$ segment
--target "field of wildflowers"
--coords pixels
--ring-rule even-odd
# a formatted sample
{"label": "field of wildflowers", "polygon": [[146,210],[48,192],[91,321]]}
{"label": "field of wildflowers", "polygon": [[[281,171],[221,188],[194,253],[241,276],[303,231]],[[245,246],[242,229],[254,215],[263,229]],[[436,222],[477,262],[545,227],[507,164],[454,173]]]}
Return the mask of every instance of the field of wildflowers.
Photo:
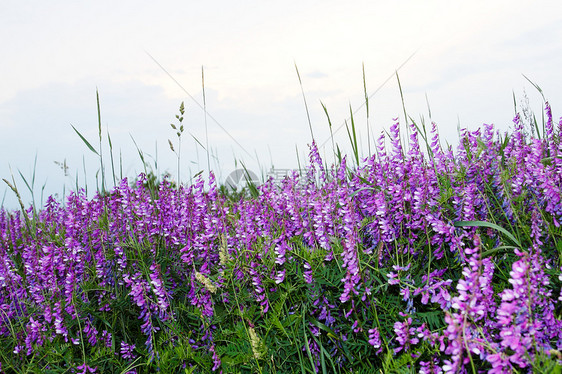
{"label": "field of wildflowers", "polygon": [[114,189],[88,199],[83,190],[70,194],[63,204],[50,197],[43,207],[10,212],[0,208],[0,371],[7,373],[350,373],[493,373],[562,372],[562,227],[562,120],[556,124],[546,103],[544,131],[528,133],[517,114],[512,133],[500,134],[489,124],[476,131],[463,131],[458,149],[442,148],[435,124],[428,131],[411,124],[407,144],[402,144],[398,122],[391,127],[387,142],[381,134],[375,154],[351,168],[346,157],[339,157],[338,164],[328,168],[312,141],[306,174],[294,173],[277,185],[270,180],[244,194],[231,194],[218,185],[213,174],[198,178],[194,184],[177,186],[167,179],[156,185],[144,173],[133,183],[124,178]]}

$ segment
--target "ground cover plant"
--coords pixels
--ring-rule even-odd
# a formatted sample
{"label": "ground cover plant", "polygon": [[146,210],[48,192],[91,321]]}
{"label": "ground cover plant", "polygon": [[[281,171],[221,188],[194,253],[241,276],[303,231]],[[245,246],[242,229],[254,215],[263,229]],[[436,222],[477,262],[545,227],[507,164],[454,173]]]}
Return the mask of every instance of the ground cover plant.
{"label": "ground cover plant", "polygon": [[272,179],[244,194],[230,194],[218,185],[212,173],[190,185],[176,185],[166,178],[157,184],[153,175],[142,174],[134,181],[123,179],[116,187],[88,199],[83,190],[71,193],[63,204],[50,197],[45,205],[12,212],[0,209],[0,371],[8,373],[208,373],[363,373],[461,373],[562,372],[562,259],[562,120],[556,124],[546,103],[544,130],[530,133],[517,114],[512,132],[501,134],[488,124],[476,131],[463,131],[458,148],[442,148],[435,123],[427,130],[412,123],[404,145],[397,122],[379,138],[374,154],[351,167],[348,158],[335,154],[336,164],[328,167],[312,140],[306,174],[294,173],[276,185]]}

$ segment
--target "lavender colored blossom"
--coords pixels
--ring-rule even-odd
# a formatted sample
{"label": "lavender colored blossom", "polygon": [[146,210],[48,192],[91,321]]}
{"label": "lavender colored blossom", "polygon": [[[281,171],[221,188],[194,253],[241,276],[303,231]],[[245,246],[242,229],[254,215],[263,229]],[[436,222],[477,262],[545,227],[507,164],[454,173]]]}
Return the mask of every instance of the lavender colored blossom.
{"label": "lavender colored blossom", "polygon": [[42,345],[45,339],[43,334],[46,329],[41,322],[37,321],[31,316],[29,323],[27,327],[27,335],[25,339],[25,343],[27,350],[26,354],[31,355],[34,349],[33,344],[40,346]]}
{"label": "lavender colored blossom", "polygon": [[152,289],[156,297],[156,302],[158,309],[159,317],[164,321],[169,318],[168,311],[169,304],[168,300],[170,297],[168,293],[164,287],[161,277],[161,273],[159,265],[154,264],[149,267],[150,272],[150,276]]}
{"label": "lavender colored blossom", "polygon": [[76,369],[81,370],[78,374],[97,373],[97,369],[89,366],[85,363],[84,363],[76,368]]}
{"label": "lavender colored blossom", "polygon": [[286,271],[284,268],[284,270],[277,272],[277,274],[275,278],[275,283],[278,284],[282,283],[283,282],[285,278]]}
{"label": "lavender colored blossom", "polygon": [[303,274],[304,278],[306,283],[311,284],[313,281],[312,272],[310,264],[307,262],[304,263],[304,268],[305,270]]}
{"label": "lavender colored blossom", "polygon": [[112,334],[106,330],[103,330],[102,333],[102,340],[105,347],[110,348],[112,345]]}
{"label": "lavender colored blossom", "polygon": [[418,344],[419,342],[415,328],[411,327],[413,321],[411,317],[409,317],[403,322],[396,322],[394,325],[394,330],[396,335],[396,339],[399,345],[394,349],[395,354],[403,350],[408,351],[412,345]]}
{"label": "lavender colored blossom", "polygon": [[434,357],[429,361],[420,361],[420,369],[419,373],[422,374],[442,374],[443,372],[442,368],[439,365],[439,359]]}
{"label": "lavender colored blossom", "polygon": [[[382,347],[382,341],[380,337],[380,334],[377,328],[373,328],[368,330],[369,335],[369,339],[368,341],[370,345],[377,349]],[[376,352],[380,353],[380,350]]]}
{"label": "lavender colored blossom", "polygon": [[430,301],[433,303],[438,303],[443,310],[448,310],[451,305],[451,296],[449,292],[449,288],[452,283],[452,279],[442,280],[439,278],[445,273],[446,269],[432,271],[429,275],[423,275],[421,280],[426,283],[422,288],[417,288],[414,292],[414,296],[422,294],[421,300],[422,304],[427,305]]}
{"label": "lavender colored blossom", "polygon": [[97,342],[98,337],[97,339],[98,332],[96,328],[92,325],[91,320],[89,317],[85,322],[84,330],[83,330],[87,338],[89,343],[93,346],[95,346]]}
{"label": "lavender colored blossom", "polygon": [[122,358],[126,360],[134,360],[137,356],[134,354],[135,346],[134,344],[128,344],[123,341],[121,341],[120,346],[120,353]]}
{"label": "lavender colored blossom", "polygon": [[260,303],[263,313],[267,313],[269,309],[269,303],[266,292],[265,288],[263,286],[260,275],[257,269],[259,266],[257,263],[253,262],[251,264],[250,273],[252,276],[252,282],[256,296],[256,300]]}
{"label": "lavender colored blossom", "polygon": [[538,248],[534,246],[532,254],[515,250],[520,259],[513,264],[509,282],[513,288],[504,290],[501,294],[502,301],[497,313],[501,352],[505,354],[501,356],[493,356],[492,365],[499,365],[502,361],[498,357],[507,357],[510,363],[524,369],[530,365],[529,358],[535,355],[535,347],[539,349],[550,349],[550,340],[554,337],[561,342],[562,332],[562,322],[553,315],[554,305],[550,299],[551,291],[546,288],[550,283],[544,272],[544,261]]}
{"label": "lavender colored blossom", "polygon": [[276,246],[275,251],[277,255],[275,262],[276,263],[280,265],[284,264],[286,260],[285,256],[288,249],[288,247],[286,243],[285,242],[281,242],[280,244]]}

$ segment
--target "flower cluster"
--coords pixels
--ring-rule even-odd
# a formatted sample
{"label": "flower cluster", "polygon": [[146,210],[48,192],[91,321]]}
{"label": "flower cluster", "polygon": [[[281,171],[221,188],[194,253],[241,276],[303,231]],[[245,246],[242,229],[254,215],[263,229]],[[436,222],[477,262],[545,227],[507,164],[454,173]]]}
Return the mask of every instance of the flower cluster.
{"label": "flower cluster", "polygon": [[[262,366],[298,362],[313,371],[327,366],[359,370],[365,362],[392,372],[403,361],[423,373],[466,372],[468,367],[491,372],[532,371],[539,357],[555,358],[562,346],[560,251],[562,210],[562,121],[556,127],[548,104],[544,137],[529,138],[518,115],[514,120],[514,133],[501,135],[489,124],[476,131],[462,131],[459,149],[442,149],[435,124],[427,135],[411,124],[409,140],[403,143],[398,121],[390,129],[390,148],[385,147],[385,136],[378,137],[376,153],[352,170],[344,157],[331,169],[325,167],[315,142],[311,146],[307,175],[290,174],[279,185],[270,180],[257,188],[251,197],[222,192],[211,172],[207,183],[200,175],[191,186],[178,186],[165,179],[153,190],[146,175],[140,175],[134,183],[124,179],[111,192],[88,199],[84,190],[73,192],[63,204],[50,197],[43,209],[10,213],[0,208],[0,330],[2,369],[8,371],[24,362],[46,368],[63,355],[75,372],[92,373],[110,369],[101,357],[110,356],[115,370],[121,372],[140,357],[147,370],[241,370],[238,364],[261,372]],[[418,143],[420,136],[427,140],[427,156]],[[487,225],[464,227],[465,222],[486,221]]]}

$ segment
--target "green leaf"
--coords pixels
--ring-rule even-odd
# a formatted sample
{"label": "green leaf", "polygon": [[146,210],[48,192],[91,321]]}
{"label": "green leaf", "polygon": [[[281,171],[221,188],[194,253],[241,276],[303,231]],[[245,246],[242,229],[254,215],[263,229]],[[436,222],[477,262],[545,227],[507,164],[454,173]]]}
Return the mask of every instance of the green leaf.
{"label": "green leaf", "polygon": [[205,150],[206,150],[205,146],[192,134],[190,134],[195,141]]}
{"label": "green leaf", "polygon": [[98,124],[99,138],[101,143],[102,135],[101,116],[100,103],[99,98],[99,94],[97,88],[96,90],[96,96],[97,106]]}
{"label": "green leaf", "polygon": [[86,145],[89,149],[97,155],[99,156],[99,154],[94,148],[85,138],[72,124],[71,125],[74,130]]}
{"label": "green leaf", "polygon": [[480,221],[458,221],[453,223],[455,227],[485,227],[494,229],[499,231],[505,234],[513,243],[517,244],[518,247],[522,249],[522,246],[519,240],[514,237],[511,233],[502,227],[490,222]]}

